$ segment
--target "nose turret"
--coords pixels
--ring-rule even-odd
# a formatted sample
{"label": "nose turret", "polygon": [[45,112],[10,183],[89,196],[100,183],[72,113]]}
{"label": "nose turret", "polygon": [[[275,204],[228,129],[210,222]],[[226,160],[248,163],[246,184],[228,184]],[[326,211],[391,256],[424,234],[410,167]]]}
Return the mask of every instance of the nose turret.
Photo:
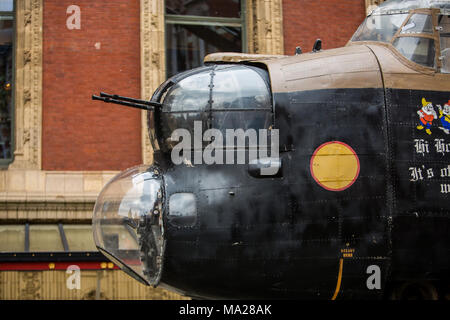
{"label": "nose turret", "polygon": [[93,225],[94,239],[98,249],[125,272],[142,283],[149,285],[158,285],[161,275],[162,258],[164,253],[163,228],[163,200],[164,196],[161,170],[154,166],[137,166],[121,173],[111,180],[100,193],[94,208]]}

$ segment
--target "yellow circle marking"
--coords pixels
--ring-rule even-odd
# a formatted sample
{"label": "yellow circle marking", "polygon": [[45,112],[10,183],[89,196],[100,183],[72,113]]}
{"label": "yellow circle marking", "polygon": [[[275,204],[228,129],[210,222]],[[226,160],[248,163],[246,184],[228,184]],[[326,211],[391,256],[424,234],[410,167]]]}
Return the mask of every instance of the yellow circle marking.
{"label": "yellow circle marking", "polygon": [[355,182],[359,175],[360,165],[358,157],[353,149],[345,143],[337,141],[327,142],[316,149],[311,159],[310,168],[312,176],[319,185],[329,191],[342,191],[350,187]]}

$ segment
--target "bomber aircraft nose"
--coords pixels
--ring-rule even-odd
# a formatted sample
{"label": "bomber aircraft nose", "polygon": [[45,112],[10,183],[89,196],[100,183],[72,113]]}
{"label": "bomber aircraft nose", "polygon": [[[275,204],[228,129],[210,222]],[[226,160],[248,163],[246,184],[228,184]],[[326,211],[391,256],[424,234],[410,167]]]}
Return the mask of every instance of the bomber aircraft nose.
{"label": "bomber aircraft nose", "polygon": [[162,213],[163,215],[163,187],[161,170],[154,166],[138,166],[124,171],[111,180],[102,190],[97,200],[94,208],[93,225],[94,240],[98,249],[125,272],[142,283],[149,285],[157,285],[160,279],[162,258],[164,251]]}

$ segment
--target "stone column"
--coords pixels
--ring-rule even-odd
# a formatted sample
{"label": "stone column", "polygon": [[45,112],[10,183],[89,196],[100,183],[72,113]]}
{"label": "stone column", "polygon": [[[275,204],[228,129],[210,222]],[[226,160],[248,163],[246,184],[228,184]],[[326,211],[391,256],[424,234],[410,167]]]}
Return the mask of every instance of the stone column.
{"label": "stone column", "polygon": [[264,54],[284,54],[283,27],[283,23],[282,0],[247,0],[247,11],[246,16],[248,47],[249,53]]}
{"label": "stone column", "polygon": [[366,6],[366,13],[367,15],[374,9],[379,5],[385,1],[386,0],[365,0]]}
{"label": "stone column", "polygon": [[[141,0],[141,82],[141,99],[149,100],[156,89],[165,79],[165,45],[164,32],[165,28],[164,15],[164,0]],[[143,163],[150,164],[153,162],[153,153],[148,136],[147,121],[147,111],[142,111],[142,145]]]}

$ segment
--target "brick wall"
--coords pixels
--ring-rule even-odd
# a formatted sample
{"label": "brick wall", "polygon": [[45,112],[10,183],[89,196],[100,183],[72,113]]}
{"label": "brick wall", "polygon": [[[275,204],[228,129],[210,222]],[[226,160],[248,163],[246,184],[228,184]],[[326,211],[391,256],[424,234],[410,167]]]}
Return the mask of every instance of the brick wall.
{"label": "brick wall", "polygon": [[[103,1],[81,0],[44,0],[43,47],[43,145],[42,158],[44,170],[120,170],[141,163],[141,111],[109,104],[92,101],[91,95],[100,91],[111,92],[134,97],[140,97],[140,15],[139,0],[113,0]],[[70,14],[65,14],[69,5],[78,5],[81,9],[81,30],[69,30],[65,23]]]}
{"label": "brick wall", "polygon": [[323,49],[329,49],[344,46],[350,39],[353,34],[364,19],[366,11],[365,4],[365,0],[283,0],[283,15],[285,54],[291,55],[294,54],[296,45],[302,47],[303,52],[310,52],[317,37],[323,40]]}
{"label": "brick wall", "polygon": [[[90,95],[101,91],[112,92],[135,97],[140,97],[140,69],[139,0],[115,0],[103,1],[81,0],[44,0],[43,107],[43,148],[42,161],[44,170],[121,170],[141,162],[140,111],[92,101]],[[285,49],[286,54],[293,54],[296,46],[300,45],[304,51],[310,51],[316,38],[321,38],[324,42],[323,49],[344,46],[365,16],[365,0],[283,0]],[[66,23],[68,15],[66,11],[69,5],[78,5],[81,9],[81,30],[68,30]]]}

